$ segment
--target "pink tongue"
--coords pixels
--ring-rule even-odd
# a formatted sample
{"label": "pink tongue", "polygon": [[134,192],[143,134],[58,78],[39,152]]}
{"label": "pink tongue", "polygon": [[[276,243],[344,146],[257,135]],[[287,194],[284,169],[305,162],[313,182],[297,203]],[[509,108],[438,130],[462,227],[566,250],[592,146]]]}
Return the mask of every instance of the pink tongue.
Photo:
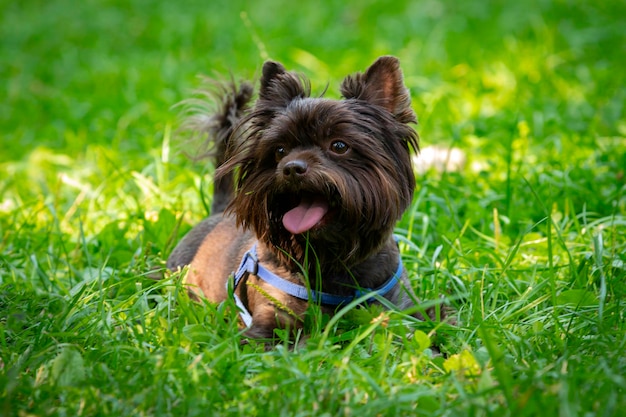
{"label": "pink tongue", "polygon": [[328,211],[328,203],[322,199],[318,198],[315,199],[303,198],[300,204],[283,215],[283,224],[286,229],[293,234],[300,234],[310,229],[320,222],[321,220]]}

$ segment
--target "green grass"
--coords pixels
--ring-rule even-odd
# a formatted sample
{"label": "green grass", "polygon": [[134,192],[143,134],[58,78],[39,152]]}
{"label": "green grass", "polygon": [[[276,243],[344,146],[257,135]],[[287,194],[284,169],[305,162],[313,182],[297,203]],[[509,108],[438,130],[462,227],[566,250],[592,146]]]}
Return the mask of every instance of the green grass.
{"label": "green grass", "polygon": [[[452,1],[328,2],[322,7],[313,2],[176,1],[33,1],[0,2],[0,321],[0,414],[21,416],[134,415],[229,415],[618,416],[626,408],[626,112],[626,33],[623,28],[626,5],[623,1]],[[185,159],[177,136],[178,110],[172,107],[199,86],[198,74],[229,74],[254,78],[268,56],[310,76],[317,94],[327,85],[332,98],[343,75],[363,69],[382,53],[399,56],[418,116],[422,145],[459,146],[469,158],[462,172],[420,174],[414,203],[397,229],[406,239],[402,252],[418,295],[428,302],[444,295],[458,309],[459,327],[417,324],[399,312],[353,311],[337,320],[314,323],[311,337],[293,352],[280,345],[268,351],[258,344],[241,345],[232,308],[192,303],[175,276],[157,282],[150,278],[180,237],[204,216],[212,168]],[[436,339],[448,357],[431,357],[429,342]]]}

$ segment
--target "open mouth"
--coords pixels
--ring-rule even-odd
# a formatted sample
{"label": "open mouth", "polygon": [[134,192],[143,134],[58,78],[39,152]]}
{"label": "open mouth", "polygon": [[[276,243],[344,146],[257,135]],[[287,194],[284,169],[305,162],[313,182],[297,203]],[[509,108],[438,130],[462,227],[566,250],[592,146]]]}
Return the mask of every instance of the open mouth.
{"label": "open mouth", "polygon": [[287,210],[282,217],[282,223],[286,230],[293,234],[300,234],[320,227],[326,224],[328,218],[331,212],[331,205],[327,198],[321,195],[308,194],[293,198],[293,207]]}

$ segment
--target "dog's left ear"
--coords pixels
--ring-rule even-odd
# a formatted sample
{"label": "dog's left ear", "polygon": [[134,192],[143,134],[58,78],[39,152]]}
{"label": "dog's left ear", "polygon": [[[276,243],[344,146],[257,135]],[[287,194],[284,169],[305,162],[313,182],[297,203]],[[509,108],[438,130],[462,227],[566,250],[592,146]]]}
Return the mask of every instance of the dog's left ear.
{"label": "dog's left ear", "polygon": [[310,94],[310,87],[299,77],[295,74],[287,71],[282,64],[272,61],[267,61],[263,66],[260,84],[259,99],[262,101],[270,102],[281,106],[285,106],[294,99],[308,97]]}
{"label": "dog's left ear", "polygon": [[381,56],[363,73],[359,73],[346,77],[341,84],[341,93],[345,99],[359,99],[384,108],[394,115],[397,120],[404,123],[417,123],[416,116],[411,107],[410,93],[404,84],[399,60],[392,56]]}

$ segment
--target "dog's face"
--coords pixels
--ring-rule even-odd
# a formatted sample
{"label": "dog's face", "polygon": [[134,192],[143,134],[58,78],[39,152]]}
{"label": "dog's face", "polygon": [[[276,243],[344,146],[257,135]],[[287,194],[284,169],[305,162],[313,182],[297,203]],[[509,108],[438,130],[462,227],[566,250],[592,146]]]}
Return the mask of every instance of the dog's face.
{"label": "dog's face", "polygon": [[346,77],[341,86],[342,100],[311,98],[308,83],[275,62],[266,63],[263,69],[259,98],[254,108],[237,130],[239,135],[230,151],[228,162],[219,169],[221,173],[238,168],[237,192],[231,207],[241,225],[254,231],[259,240],[275,248],[277,256],[303,263],[308,242],[310,258],[318,260],[325,270],[339,270],[364,260],[385,243],[392,232],[395,224],[411,201],[415,183],[410,158],[410,147],[417,148],[417,135],[409,124],[416,121],[397,59],[383,56],[364,73]]}

